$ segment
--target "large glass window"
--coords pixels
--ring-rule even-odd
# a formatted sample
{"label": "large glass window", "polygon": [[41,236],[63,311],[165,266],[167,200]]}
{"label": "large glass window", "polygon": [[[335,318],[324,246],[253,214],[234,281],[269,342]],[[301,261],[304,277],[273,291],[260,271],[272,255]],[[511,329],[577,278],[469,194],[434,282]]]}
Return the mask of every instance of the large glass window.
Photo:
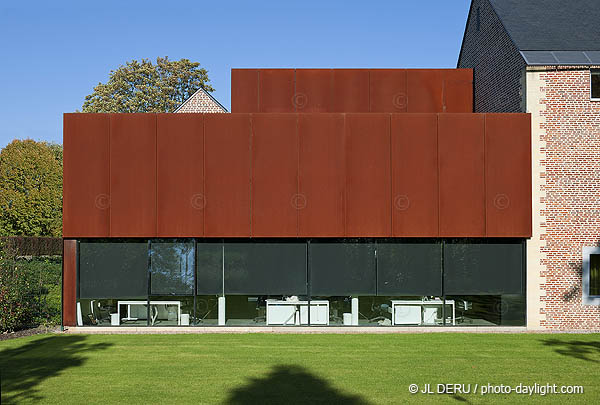
{"label": "large glass window", "polygon": [[146,307],[148,292],[148,242],[104,242],[83,241],[79,242],[79,299],[77,303],[77,325],[104,326],[137,325],[146,325],[148,317]]}
{"label": "large glass window", "polygon": [[80,242],[79,247],[79,298],[91,298],[95,299],[121,297],[143,298],[147,296],[148,247],[146,242]]}
{"label": "large glass window", "polygon": [[197,295],[223,295],[223,258],[224,254],[223,249],[223,243],[219,242],[202,241],[197,243],[196,248],[197,278]]}
{"label": "large glass window", "polygon": [[318,241],[310,244],[309,253],[310,261],[311,296],[339,296],[362,295],[376,295],[376,278],[375,243],[341,242],[328,242]]}
{"label": "large glass window", "polygon": [[306,243],[286,242],[239,243],[225,243],[224,249],[225,265],[225,293],[243,295],[306,295],[307,291],[306,278]]}
{"label": "large glass window", "polygon": [[525,323],[526,304],[524,295],[520,294],[514,294],[512,295],[452,295],[446,296],[447,311],[452,311],[452,315],[457,326],[492,326],[496,325],[509,326],[523,326]]}
{"label": "large glass window", "polygon": [[[297,325],[391,326],[482,325],[521,325],[525,324],[524,262],[522,241],[505,239],[460,239],[447,241],[410,239],[369,240],[365,239],[339,240],[328,239],[306,240],[234,240],[226,241],[197,240],[191,239],[159,239],[148,241],[80,241],[79,248],[77,325],[138,325],[161,326],[214,325],[292,326]],[[584,248],[584,299],[600,295],[600,253]]]}
{"label": "large glass window", "polygon": [[412,241],[414,242],[377,243],[377,295],[416,296],[440,296],[442,292],[442,277],[441,244],[435,243]]}
{"label": "large glass window", "polygon": [[192,295],[194,292],[194,242],[151,242],[151,295]]}
{"label": "large glass window", "polygon": [[446,295],[490,295],[521,294],[523,290],[523,246],[521,242],[502,242],[490,241],[486,243],[461,241],[452,241],[444,244],[444,291]]}

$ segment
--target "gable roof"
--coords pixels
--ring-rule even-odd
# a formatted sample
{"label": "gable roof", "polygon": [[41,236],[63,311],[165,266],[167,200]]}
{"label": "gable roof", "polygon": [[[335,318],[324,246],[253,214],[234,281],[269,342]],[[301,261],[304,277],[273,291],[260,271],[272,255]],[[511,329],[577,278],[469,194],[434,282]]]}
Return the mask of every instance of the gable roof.
{"label": "gable roof", "polygon": [[598,0],[488,0],[498,16],[507,32],[525,60],[530,65],[583,65],[600,64],[600,6]]}
{"label": "gable roof", "polygon": [[201,87],[195,92],[176,109],[172,112],[176,113],[192,100],[196,95],[200,92],[204,93],[207,96],[219,107],[224,111],[222,112],[228,112],[228,110],[215,98],[207,91],[203,88]]}

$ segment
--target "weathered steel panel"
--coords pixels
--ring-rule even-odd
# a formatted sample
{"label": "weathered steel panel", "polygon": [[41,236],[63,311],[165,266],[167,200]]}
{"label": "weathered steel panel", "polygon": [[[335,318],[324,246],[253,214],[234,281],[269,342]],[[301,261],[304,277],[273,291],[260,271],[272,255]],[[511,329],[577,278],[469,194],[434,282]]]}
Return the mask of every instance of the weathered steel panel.
{"label": "weathered steel panel", "polygon": [[110,201],[111,205],[110,220],[110,237],[156,237],[156,114],[139,114],[110,114]]}
{"label": "weathered steel panel", "polygon": [[299,157],[299,190],[298,197],[295,203],[299,213],[299,235],[307,237],[324,237],[328,236],[337,237],[344,236],[345,232],[344,214],[345,208],[345,166],[344,143],[344,114],[303,114],[299,116],[298,129],[300,150]]}
{"label": "weathered steel panel", "polygon": [[261,237],[295,237],[298,233],[298,149],[297,114],[255,114],[252,118],[253,133],[252,156],[252,236]]}
{"label": "weathered steel panel", "polygon": [[333,96],[332,104],[333,102],[332,112],[369,112],[369,69],[333,69],[333,74],[332,91]]}
{"label": "weathered steel panel", "polygon": [[444,71],[443,94],[443,112],[452,113],[469,113],[474,111],[473,100],[473,73],[472,69],[448,69]]}
{"label": "weathered steel panel", "polygon": [[390,114],[346,114],[346,235],[350,237],[362,237],[391,236],[391,211],[392,207],[391,196],[390,133]]}
{"label": "weathered steel panel", "polygon": [[486,223],[487,237],[530,237],[532,232],[531,203],[531,120],[529,114],[485,114],[485,174],[486,196]]}
{"label": "weathered steel panel", "polygon": [[484,173],[484,114],[439,114],[438,119],[439,183],[439,197],[440,205],[439,209],[440,237],[480,237],[485,236],[485,196]]}
{"label": "weathered steel panel", "polygon": [[204,199],[199,199],[198,203],[205,205],[204,210],[205,216],[204,221],[205,237],[251,237],[251,125],[250,114],[233,114],[206,114],[204,123],[205,133],[205,172]]}
{"label": "weathered steel panel", "polygon": [[259,73],[258,69],[231,69],[231,113],[244,113],[259,112],[259,96],[258,89]]}
{"label": "weathered steel panel", "polygon": [[407,104],[406,70],[402,69],[370,69],[370,112],[406,112]]}
{"label": "weathered steel panel", "polygon": [[63,261],[62,284],[62,324],[65,326],[75,326],[76,324],[77,275],[77,240],[63,240]]}
{"label": "weathered steel panel", "polygon": [[408,98],[407,107],[407,112],[428,113],[443,112],[443,89],[444,71],[440,69],[407,69],[407,94]]}
{"label": "weathered steel panel", "polygon": [[315,112],[323,113],[332,111],[332,83],[333,69],[296,69],[296,77],[295,92],[293,100],[295,111],[304,113]]}
{"label": "weathered steel panel", "polygon": [[204,235],[203,224],[204,210],[204,134],[203,121],[204,114],[157,114],[157,237],[199,237]]}
{"label": "weathered steel panel", "polygon": [[392,185],[392,200],[393,236],[400,237],[435,237],[439,236],[438,221],[439,216],[438,207],[438,171],[437,140],[437,114],[392,114],[391,123]]}
{"label": "weathered steel panel", "polygon": [[295,86],[294,69],[259,69],[259,112],[268,113],[294,112],[294,88]]}
{"label": "weathered steel panel", "polygon": [[64,123],[63,142],[64,146],[63,169],[63,237],[109,237],[110,222],[109,135],[109,114],[89,114],[75,113],[64,115]]}

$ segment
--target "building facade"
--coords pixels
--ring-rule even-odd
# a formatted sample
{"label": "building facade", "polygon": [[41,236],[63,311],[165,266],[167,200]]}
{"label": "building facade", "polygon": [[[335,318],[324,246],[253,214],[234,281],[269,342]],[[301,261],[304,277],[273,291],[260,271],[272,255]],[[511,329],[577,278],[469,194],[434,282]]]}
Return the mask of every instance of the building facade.
{"label": "building facade", "polygon": [[527,265],[528,327],[532,329],[600,329],[600,300],[598,296],[598,269],[595,261],[600,239],[600,188],[598,180],[600,159],[600,36],[594,26],[600,17],[596,3],[584,0],[572,2],[520,2],[509,0],[474,0],[471,6],[458,65],[475,69],[475,111],[519,111],[531,113],[532,129],[533,234],[527,249]]}
{"label": "building facade", "polygon": [[65,241],[63,323],[68,326],[260,325],[433,326],[524,326],[526,322],[526,240],[532,236],[530,114],[473,114],[472,69],[233,69],[232,74],[232,114],[64,114],[64,237]]}
{"label": "building facade", "polygon": [[211,94],[204,89],[200,88],[174,111],[176,113],[226,113],[227,111]]}

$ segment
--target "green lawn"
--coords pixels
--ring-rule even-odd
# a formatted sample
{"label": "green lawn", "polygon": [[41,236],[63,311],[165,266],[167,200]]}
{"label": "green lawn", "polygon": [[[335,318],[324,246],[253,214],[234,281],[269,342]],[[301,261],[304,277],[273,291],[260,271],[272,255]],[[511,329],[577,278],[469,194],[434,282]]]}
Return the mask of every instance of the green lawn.
{"label": "green lawn", "polygon": [[[278,335],[274,334],[218,335],[43,335],[0,342],[0,364],[3,403],[77,403],[96,404],[119,403],[167,404],[182,403],[207,404],[376,404],[415,403],[550,402],[600,403],[600,334],[459,334],[435,333],[430,334],[364,335]],[[548,396],[459,394],[443,395],[410,394],[407,389],[412,382],[422,387],[425,383],[432,384],[434,392],[438,383],[483,384],[534,384],[583,385],[585,394]]]}

